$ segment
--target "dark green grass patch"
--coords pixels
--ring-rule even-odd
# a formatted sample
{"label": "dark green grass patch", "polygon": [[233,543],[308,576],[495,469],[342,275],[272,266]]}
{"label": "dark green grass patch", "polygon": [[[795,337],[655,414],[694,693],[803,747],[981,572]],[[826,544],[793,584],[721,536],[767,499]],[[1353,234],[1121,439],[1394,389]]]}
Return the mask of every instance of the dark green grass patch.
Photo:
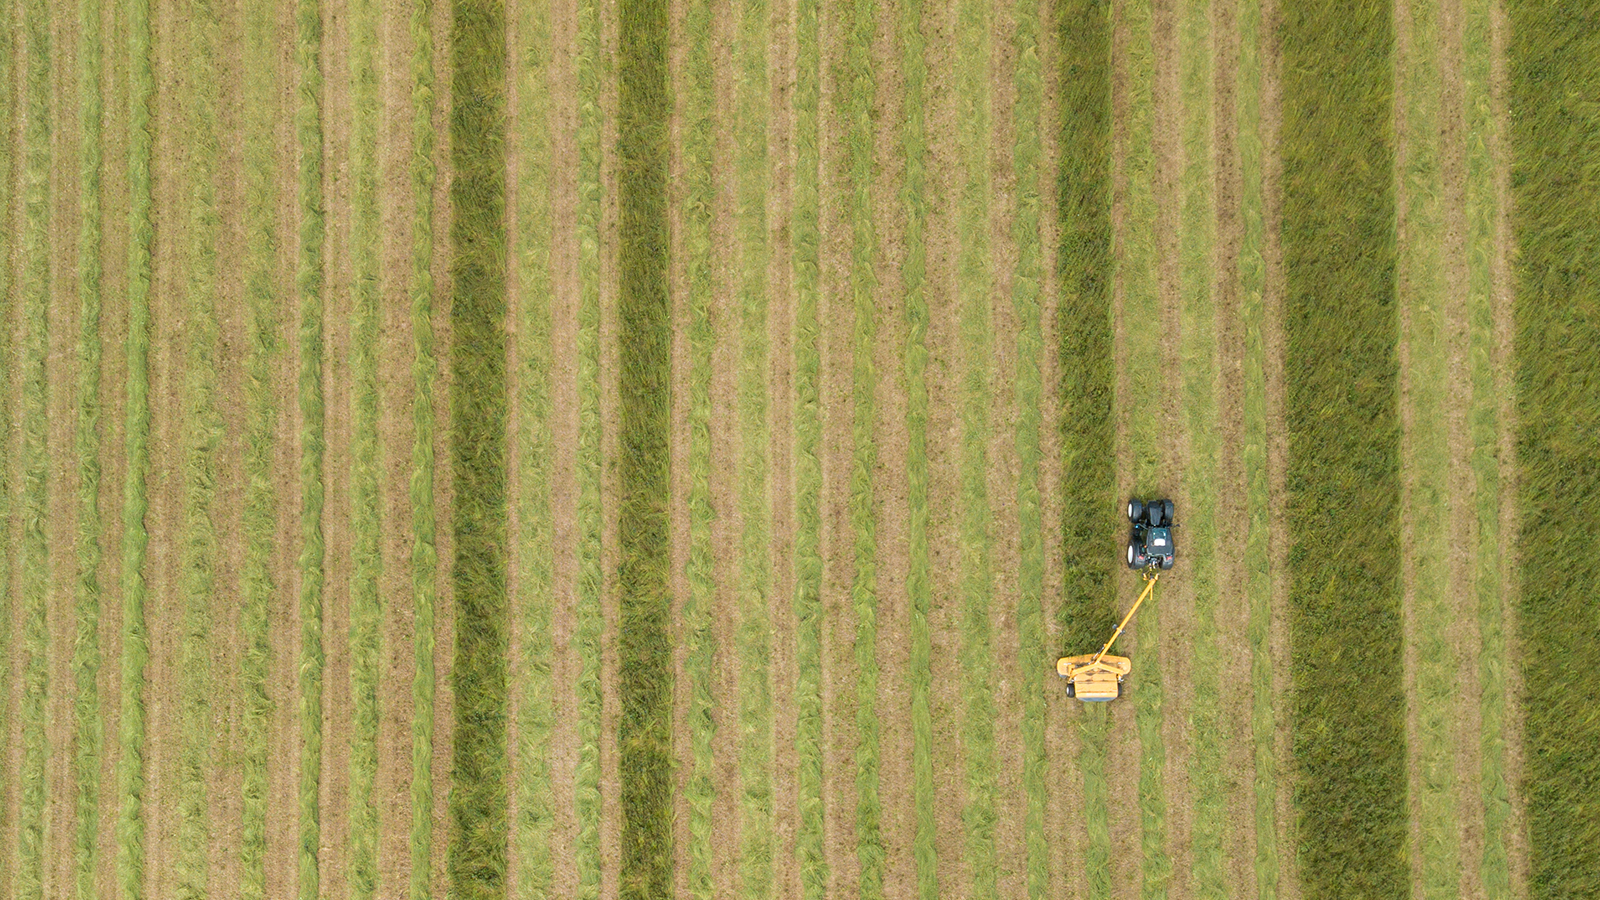
{"label": "dark green grass patch", "polygon": [[1510,44],[1513,219],[1519,253],[1515,303],[1521,576],[1520,603],[1526,754],[1525,785],[1531,857],[1531,895],[1547,899],[1600,896],[1600,824],[1595,801],[1600,789],[1600,643],[1595,638],[1596,596],[1600,591],[1600,561],[1591,545],[1600,522],[1600,309],[1600,112],[1600,91],[1600,3],[1544,4],[1520,0],[1510,4],[1512,40]]}
{"label": "dark green grass patch", "polygon": [[[1321,1],[1283,6],[1283,210],[1282,243],[1286,282],[1285,316],[1290,550],[1290,626],[1300,870],[1306,897],[1400,897],[1408,894],[1405,699],[1401,688],[1399,507],[1393,156],[1391,145],[1392,43],[1391,4],[1378,0],[1354,4]],[[1360,690],[1352,690],[1352,673],[1359,673]]]}
{"label": "dark green grass patch", "polygon": [[450,804],[454,825],[448,864],[454,896],[468,898],[504,897],[507,859],[507,643],[505,430],[507,418],[505,358],[505,82],[506,27],[504,6],[497,0],[455,0],[453,12],[453,73],[451,118],[453,287],[451,365],[455,557],[452,576],[456,609],[454,766]]}
{"label": "dark green grass patch", "polygon": [[619,649],[620,769],[628,775],[622,782],[621,895],[625,900],[664,897],[672,892],[673,854],[672,657],[668,563],[670,310],[667,286],[668,235],[666,209],[668,77],[667,61],[668,3],[663,0],[628,0],[620,5],[618,72],[619,98],[620,313],[621,350],[619,482],[621,491],[619,588],[621,593]]}

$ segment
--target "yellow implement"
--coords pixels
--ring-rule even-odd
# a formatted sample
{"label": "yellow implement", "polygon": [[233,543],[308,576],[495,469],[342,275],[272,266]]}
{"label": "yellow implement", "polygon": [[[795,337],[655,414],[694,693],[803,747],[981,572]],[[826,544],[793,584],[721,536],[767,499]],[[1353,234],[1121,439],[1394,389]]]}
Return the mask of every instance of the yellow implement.
{"label": "yellow implement", "polygon": [[1142,604],[1152,593],[1160,574],[1154,570],[1145,570],[1146,586],[1105,645],[1095,654],[1059,658],[1056,664],[1058,675],[1068,681],[1068,695],[1085,702],[1108,701],[1121,696],[1123,678],[1131,672],[1131,662],[1128,658],[1107,655],[1111,646],[1124,630]]}

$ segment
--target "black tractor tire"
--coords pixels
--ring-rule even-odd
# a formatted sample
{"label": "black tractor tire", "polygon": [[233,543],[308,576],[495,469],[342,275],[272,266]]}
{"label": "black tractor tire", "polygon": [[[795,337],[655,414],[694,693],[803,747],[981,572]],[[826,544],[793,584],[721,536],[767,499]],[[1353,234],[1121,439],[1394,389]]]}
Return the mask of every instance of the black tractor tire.
{"label": "black tractor tire", "polygon": [[1147,565],[1148,557],[1144,554],[1140,552],[1136,543],[1131,540],[1128,545],[1127,562],[1129,569],[1138,570],[1143,568]]}
{"label": "black tractor tire", "polygon": [[1160,566],[1161,569],[1165,570],[1172,569],[1174,562],[1174,558],[1171,556],[1167,556],[1162,558]]}
{"label": "black tractor tire", "polygon": [[1137,524],[1143,516],[1146,508],[1140,499],[1135,498],[1130,500],[1127,507],[1127,513],[1130,523]]}
{"label": "black tractor tire", "polygon": [[1175,512],[1174,502],[1169,499],[1162,501],[1163,510],[1162,521],[1162,526],[1172,526]]}

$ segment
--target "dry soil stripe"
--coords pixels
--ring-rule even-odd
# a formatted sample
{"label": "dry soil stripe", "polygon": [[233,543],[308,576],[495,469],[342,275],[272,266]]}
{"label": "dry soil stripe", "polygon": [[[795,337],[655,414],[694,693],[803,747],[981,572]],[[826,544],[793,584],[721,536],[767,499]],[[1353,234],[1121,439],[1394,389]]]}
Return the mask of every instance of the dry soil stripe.
{"label": "dry soil stripe", "polygon": [[1464,869],[1476,869],[1483,896],[1489,900],[1503,900],[1513,895],[1508,834],[1512,821],[1507,773],[1507,645],[1502,577],[1500,510],[1504,492],[1498,451],[1505,424],[1498,415],[1503,395],[1511,392],[1497,356],[1496,318],[1505,312],[1496,306],[1496,262],[1505,253],[1496,230],[1501,211],[1496,173],[1506,162],[1506,147],[1492,75],[1496,46],[1492,0],[1465,0],[1462,68],[1467,172],[1465,189],[1468,361],[1471,384],[1469,417],[1473,536],[1471,573],[1479,642],[1478,674],[1480,719],[1479,772],[1470,773],[1482,811],[1482,853],[1478,859],[1462,859]]}
{"label": "dry soil stripe", "polygon": [[[20,746],[14,747],[15,707],[21,694],[20,655],[16,652],[19,605],[13,588],[16,568],[15,549],[19,542],[14,539],[15,511],[13,467],[20,455],[15,449],[16,431],[13,414],[15,330],[16,301],[14,297],[17,221],[17,208],[13,205],[15,162],[21,143],[21,116],[15,114],[15,5],[7,5],[0,13],[0,25],[5,26],[5,38],[0,40],[0,74],[0,107],[5,113],[5,136],[0,147],[0,250],[0,357],[4,380],[0,385],[0,412],[4,417],[3,459],[0,463],[0,534],[5,535],[4,547],[0,549],[0,595],[5,603],[0,615],[0,642],[7,688],[0,700],[0,757],[8,771],[16,771]],[[0,896],[14,897],[15,877],[13,855],[18,779],[6,779],[0,786]]]}
{"label": "dry soil stripe", "polygon": [[552,750],[555,649],[553,637],[555,529],[552,519],[552,487],[556,476],[552,438],[552,324],[554,297],[552,195],[554,171],[551,85],[553,48],[548,5],[528,3],[517,8],[510,59],[516,67],[516,99],[512,151],[516,160],[514,269],[516,273],[515,366],[512,373],[517,388],[515,423],[516,520],[512,590],[516,603],[513,620],[520,651],[512,655],[515,685],[512,694],[516,712],[511,849],[514,866],[510,894],[520,900],[550,895],[554,886]]}

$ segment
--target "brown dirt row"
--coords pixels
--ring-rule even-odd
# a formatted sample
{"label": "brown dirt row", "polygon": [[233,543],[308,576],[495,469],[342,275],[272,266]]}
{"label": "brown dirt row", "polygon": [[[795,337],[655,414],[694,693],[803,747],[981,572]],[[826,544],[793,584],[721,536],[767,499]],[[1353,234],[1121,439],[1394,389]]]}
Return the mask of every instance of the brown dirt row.
{"label": "brown dirt row", "polygon": [[404,896],[411,877],[410,832],[412,811],[410,802],[414,665],[411,548],[414,533],[409,495],[412,444],[414,439],[412,365],[415,358],[410,313],[411,234],[415,209],[411,178],[411,42],[408,15],[380,16],[377,74],[381,113],[378,121],[379,297],[382,316],[378,354],[381,562],[379,584],[382,607],[380,623],[378,766],[373,785],[378,815],[377,867],[379,896]]}
{"label": "brown dirt row", "polygon": [[[21,623],[16,577],[21,518],[12,513],[0,526],[4,538],[0,561],[0,593],[4,598],[6,656],[3,661],[6,685],[4,698],[0,698],[0,726],[6,730],[0,737],[0,755],[8,771],[20,771],[21,751],[19,711],[22,698]],[[0,261],[5,268],[6,284],[15,284],[18,272],[21,213],[19,173],[24,145],[21,138],[22,116],[19,110],[17,43],[10,33],[4,61],[6,82],[0,89],[6,106],[5,165],[7,208],[0,212],[4,217],[6,259]],[[18,841],[17,808],[19,786],[13,778],[0,783],[0,897],[11,898],[15,891],[15,849]],[[16,354],[19,339],[17,305],[8,291],[0,320],[7,357],[3,368],[4,409],[14,417],[19,367]],[[4,459],[0,461],[8,511],[14,512],[17,502],[19,431],[8,418],[3,446]]]}
{"label": "brown dirt row", "polygon": [[931,646],[930,703],[935,739],[930,749],[935,790],[935,844],[941,895],[963,896],[971,891],[972,875],[966,861],[966,829],[962,812],[967,802],[966,760],[962,739],[965,723],[962,623],[965,615],[960,534],[964,508],[960,471],[962,452],[962,390],[967,366],[962,346],[956,273],[959,258],[958,205],[966,175],[958,144],[963,127],[955,80],[959,3],[924,3],[925,83],[924,87],[926,142],[925,302],[929,319],[924,341],[928,359],[924,375],[928,415],[925,436],[927,463],[927,556],[929,568],[928,626]]}
{"label": "brown dirt row", "polygon": [[[600,287],[600,414],[602,422],[602,498],[620,498],[621,494],[617,468],[612,462],[620,457],[620,368],[619,287],[616,277],[619,259],[619,160],[617,155],[619,99],[613,62],[608,68],[598,97],[602,124],[602,156],[600,170],[602,206],[599,255]],[[620,890],[622,813],[620,799],[621,780],[619,734],[620,708],[618,658],[621,595],[617,577],[621,559],[619,533],[620,503],[602,499],[602,602],[604,621],[600,672],[603,701],[600,744],[601,822],[600,826],[601,900],[615,900]],[[602,59],[616,61],[619,45],[619,18],[603,5],[600,10]]]}

